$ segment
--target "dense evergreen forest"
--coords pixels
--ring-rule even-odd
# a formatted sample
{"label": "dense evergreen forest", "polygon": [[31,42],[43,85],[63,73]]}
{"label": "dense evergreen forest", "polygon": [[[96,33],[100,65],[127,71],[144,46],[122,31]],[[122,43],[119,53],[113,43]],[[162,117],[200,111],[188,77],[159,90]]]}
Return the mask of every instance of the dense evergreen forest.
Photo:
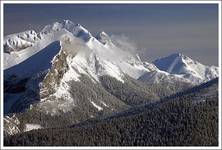
{"label": "dense evergreen forest", "polygon": [[71,127],[40,129],[22,133],[11,136],[5,137],[4,142],[4,146],[85,146],[217,146],[218,144],[218,79],[209,84],[203,85],[191,90],[157,102],[139,107],[114,116],[99,120],[89,121],[81,125],[75,125]]}

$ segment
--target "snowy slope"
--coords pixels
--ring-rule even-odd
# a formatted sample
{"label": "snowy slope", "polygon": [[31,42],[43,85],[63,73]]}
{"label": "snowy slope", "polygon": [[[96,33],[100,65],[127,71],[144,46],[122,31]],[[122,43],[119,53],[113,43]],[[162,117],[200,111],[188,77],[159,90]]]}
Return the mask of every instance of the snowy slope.
{"label": "snowy slope", "polygon": [[[108,60],[111,61],[115,62],[116,64],[124,74],[126,74],[133,78],[137,79],[144,74],[152,70],[156,70],[157,69],[154,65],[147,62],[143,62],[141,61],[139,56],[138,55],[134,55],[128,51],[122,49],[115,45],[112,41],[109,35],[103,31],[101,32],[99,32],[96,37],[100,43],[102,43],[104,46],[103,45],[102,49],[109,49],[105,51],[100,50],[103,52],[104,52],[103,57],[107,57]],[[93,45],[95,45],[94,43]],[[104,47],[106,48],[103,48]]]}
{"label": "snowy slope", "polygon": [[184,55],[179,53],[175,53],[170,55],[169,56],[158,59],[153,62],[160,70],[165,71],[171,74],[180,75],[184,77],[185,78],[189,79],[194,82],[205,82],[215,78],[218,77],[218,67],[214,66],[206,66],[196,61],[195,61],[188,57]]}
{"label": "snowy slope", "polygon": [[65,34],[72,34],[86,41],[91,37],[91,35],[85,28],[78,24],[75,24],[70,21],[66,20],[65,20],[61,22],[56,22],[51,25],[46,25],[40,33],[36,33],[36,32],[32,30],[14,34],[4,37],[4,69],[6,69],[18,64],[32,56],[40,51],[50,44],[56,41],[60,41],[60,38]]}
{"label": "snowy slope", "polygon": [[141,76],[140,77],[138,80],[142,81],[148,84],[152,84],[165,83],[170,83],[172,84],[177,82],[181,82],[193,84],[197,84],[190,81],[190,80],[185,78],[181,75],[176,75],[170,74],[164,71],[159,70],[155,70],[155,71],[148,72]]}
{"label": "snowy slope", "polygon": [[29,47],[22,49],[19,51],[13,51],[10,53],[4,53],[4,69],[7,69],[20,63],[37,53],[42,50],[46,47],[52,43],[56,41],[59,41],[61,36],[64,34],[70,34],[65,30],[63,30],[59,32],[54,32],[46,35],[41,33],[41,39],[40,39],[34,43],[33,44],[31,47]]}
{"label": "snowy slope", "polygon": [[27,59],[20,63],[14,66],[4,70],[5,77],[8,76],[12,75],[12,74],[17,76],[18,77],[23,78],[31,76],[31,75],[39,73],[44,71],[50,68],[51,64],[51,61],[55,55],[59,52],[60,48],[60,43],[57,41],[52,43],[35,54],[27,58]]}
{"label": "snowy slope", "polygon": [[39,38],[37,34],[34,30],[29,30],[31,31],[26,31],[16,34],[12,34],[4,37],[3,46],[4,44],[4,52],[10,53],[14,51],[19,51],[26,48],[33,46],[35,42],[36,42],[40,39]]}

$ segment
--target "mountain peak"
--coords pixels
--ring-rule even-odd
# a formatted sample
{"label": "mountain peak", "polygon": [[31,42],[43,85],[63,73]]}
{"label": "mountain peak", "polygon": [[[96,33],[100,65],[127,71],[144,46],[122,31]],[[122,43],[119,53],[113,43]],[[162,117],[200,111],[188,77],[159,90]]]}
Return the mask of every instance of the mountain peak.
{"label": "mountain peak", "polygon": [[62,20],[64,21],[56,22],[55,22],[51,24],[45,26],[42,31],[44,32],[48,31],[46,32],[55,31],[60,31],[61,29],[65,29],[69,30],[71,27],[76,26],[72,21],[68,20]]}
{"label": "mountain peak", "polygon": [[171,56],[180,56],[178,57],[184,56],[182,53],[178,52],[176,53],[171,54]]}
{"label": "mountain peak", "polygon": [[165,61],[173,63],[174,62],[175,63],[176,62],[182,64],[184,64],[186,67],[186,63],[189,62],[197,62],[193,60],[189,57],[181,53],[177,52],[178,53],[174,53],[164,57],[158,59],[153,62],[155,62],[163,60],[165,60]]}
{"label": "mountain peak", "polygon": [[73,26],[75,26],[75,25],[72,21],[68,20],[64,20],[59,22],[54,22],[52,25],[52,29],[56,31],[58,31],[64,28],[68,30]]}
{"label": "mountain peak", "polygon": [[62,31],[64,34],[64,31],[67,31],[73,34],[74,36],[79,37],[85,41],[88,41],[92,36],[90,32],[85,28],[81,25],[80,24],[76,24],[69,20],[64,20],[60,22],[56,22],[52,24],[48,25],[45,26],[41,32],[43,34],[53,33]]}
{"label": "mountain peak", "polygon": [[153,62],[159,69],[165,71],[169,73],[176,74],[182,74],[186,73],[186,72],[189,67],[188,65],[193,64],[194,64],[195,61],[194,61],[188,57],[184,55],[181,53],[174,53],[172,54],[158,59]]}
{"label": "mountain peak", "polygon": [[189,58],[183,54],[179,52],[175,53],[174,53],[170,55],[169,55],[165,57],[176,58]]}
{"label": "mountain peak", "polygon": [[161,58],[158,59],[153,62],[160,70],[165,71],[171,74],[184,75],[189,76],[193,78],[198,78],[202,80],[202,81],[206,81],[212,79],[216,77],[218,73],[218,70],[213,67],[206,66],[192,59],[191,58],[180,53],[175,53],[168,56]]}
{"label": "mountain peak", "polygon": [[63,20],[63,23],[66,24],[74,24],[72,21],[68,20]]}

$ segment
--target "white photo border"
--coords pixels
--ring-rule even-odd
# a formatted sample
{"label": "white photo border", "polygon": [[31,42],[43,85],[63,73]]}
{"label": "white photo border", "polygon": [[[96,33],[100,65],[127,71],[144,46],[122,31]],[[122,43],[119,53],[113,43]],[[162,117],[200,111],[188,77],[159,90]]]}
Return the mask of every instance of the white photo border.
{"label": "white photo border", "polygon": [[[221,149],[221,103],[222,105],[221,98],[221,53],[221,1],[216,1],[6,1],[2,1],[0,0],[1,2],[1,34],[1,65],[0,70],[1,68],[1,75],[0,80],[1,78],[1,84],[0,88],[1,92],[1,100],[0,104],[1,108],[1,115],[0,119],[1,123],[1,142],[0,140],[1,145],[0,149]],[[218,119],[219,123],[218,134],[218,146],[214,147],[208,147],[204,146],[200,147],[199,146],[191,147],[193,146],[185,147],[180,147],[176,146],[172,147],[155,146],[155,147],[151,146],[141,147],[143,146],[131,147],[122,146],[116,147],[118,146],[104,147],[89,147],[91,146],[83,147],[79,147],[75,146],[71,147],[60,146],[56,147],[44,146],[35,147],[25,146],[19,147],[13,146],[4,146],[3,123],[3,113],[4,115],[3,108],[3,98],[4,94],[3,85],[3,58],[3,51],[4,25],[3,20],[4,22],[4,4],[217,4],[218,6],[218,51],[219,79],[218,89],[219,99],[219,103],[218,105],[219,111]]]}

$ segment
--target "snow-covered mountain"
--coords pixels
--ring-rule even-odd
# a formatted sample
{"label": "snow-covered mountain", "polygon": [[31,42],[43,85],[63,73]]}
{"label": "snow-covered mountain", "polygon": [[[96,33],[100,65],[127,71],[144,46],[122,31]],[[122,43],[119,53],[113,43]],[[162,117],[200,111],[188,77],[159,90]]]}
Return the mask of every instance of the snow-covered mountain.
{"label": "snow-covered mountain", "polygon": [[[33,30],[15,34],[9,35],[4,38],[4,69],[12,68],[15,64],[20,72],[13,69],[9,71],[14,70],[14,74],[22,75],[27,74],[28,69],[19,69],[18,64],[24,63],[34,55],[38,53],[51,44],[56,41],[68,40],[70,47],[66,48],[70,51],[76,51],[76,49],[84,49],[85,51],[78,52],[76,58],[77,62],[76,68],[81,66],[82,70],[82,74],[87,68],[87,72],[92,77],[98,81],[98,76],[106,74],[110,75],[115,78],[124,81],[120,78],[126,74],[136,79],[138,79],[144,75],[147,77],[152,71],[152,76],[154,75],[153,70],[157,75],[154,80],[148,82],[158,82],[158,76],[167,77],[168,73],[176,76],[172,76],[177,79],[184,78],[195,84],[199,84],[201,82],[205,82],[218,76],[218,68],[214,66],[210,67],[206,66],[183,55],[178,53],[162,58],[156,60],[152,63],[142,62],[139,57],[121,49],[114,44],[108,34],[103,31],[98,33],[95,37],[86,29],[79,24],[76,24],[68,20],[65,20],[61,22],[56,22],[50,25],[45,26],[41,32],[37,33]],[[97,68],[90,66],[91,61],[97,62]],[[59,52],[51,50],[50,54],[55,55]],[[56,46],[58,47],[53,49],[60,49],[60,46]],[[27,70],[22,74],[21,70]],[[50,62],[51,58],[47,61]],[[80,48],[76,47],[80,45]],[[104,69],[99,69],[98,67],[102,68]],[[63,46],[65,45],[63,41]],[[39,55],[40,59],[42,59]]]}
{"label": "snow-covered mountain", "polygon": [[[207,81],[218,76],[218,67],[213,69],[196,62],[185,56],[180,59],[176,57],[174,61],[161,59],[151,63],[141,61],[138,55],[135,55],[116,45],[112,40],[109,35],[103,31],[98,33],[95,37],[85,28],[68,20],[64,21],[45,26],[41,32],[29,31],[6,36],[4,40],[4,80],[5,92],[4,97],[6,113],[25,111],[23,114],[19,114],[19,118],[22,118],[22,122],[27,122],[27,124],[34,124],[43,127],[53,127],[62,123],[69,125],[81,122],[88,119],[106,115],[124,110],[135,105],[153,101],[177,92],[199,83]],[[50,124],[45,122],[41,117],[50,118]],[[32,119],[31,123],[28,119]]]}
{"label": "snow-covered mountain", "polygon": [[[128,73],[135,78],[139,78],[138,77],[149,69],[144,67],[142,62],[138,60],[134,56],[127,52],[123,51],[114,45],[110,40],[109,36],[104,32],[97,35],[96,38],[92,36],[90,32],[80,25],[79,24],[75,24],[67,20],[62,21],[64,22],[57,22],[52,25],[47,25],[41,32],[37,34],[38,40],[33,42],[31,46],[18,51],[17,50],[13,50],[8,53],[4,53],[4,70],[19,64],[42,50],[50,44],[56,41],[66,40],[70,40],[72,48],[68,49],[71,51],[76,51],[73,49],[78,49],[77,46],[79,46],[85,50],[84,52],[79,52],[78,56],[74,59],[80,59],[78,62],[78,67],[84,65],[84,70],[88,67],[90,75],[95,77],[95,69],[99,69],[94,67],[94,71],[89,65],[90,61],[95,61],[91,60],[96,58],[105,71],[102,73],[101,70],[96,74],[103,74],[105,72],[113,76],[117,76],[119,80],[121,75],[120,70],[121,69],[122,73]],[[9,41],[21,35],[21,33],[17,34],[11,35],[4,41]],[[14,43],[16,48],[18,43],[23,44],[22,42]],[[31,37],[28,33],[27,37]],[[105,43],[104,41],[110,41]],[[33,30],[30,34],[34,32]],[[24,45],[20,45],[21,47]],[[118,65],[118,67],[115,66]]]}
{"label": "snow-covered mountain", "polygon": [[190,81],[199,83],[208,81],[217,77],[219,72],[218,67],[214,66],[207,66],[202,64],[197,61],[191,59],[191,58],[180,53],[175,53],[168,56],[161,58],[158,59],[153,62],[160,70],[167,72],[171,74],[178,75],[182,76],[182,77],[190,80]]}
{"label": "snow-covered mountain", "polygon": [[33,30],[14,34],[4,37],[4,69],[6,69],[18,64],[40,51],[50,44],[56,41],[60,41],[60,39],[63,35],[67,34],[73,34],[73,35],[85,40],[86,42],[91,36],[91,35],[85,28],[78,24],[75,24],[68,20],[64,20],[63,22],[56,22],[51,25],[46,25],[41,32],[37,33]]}

